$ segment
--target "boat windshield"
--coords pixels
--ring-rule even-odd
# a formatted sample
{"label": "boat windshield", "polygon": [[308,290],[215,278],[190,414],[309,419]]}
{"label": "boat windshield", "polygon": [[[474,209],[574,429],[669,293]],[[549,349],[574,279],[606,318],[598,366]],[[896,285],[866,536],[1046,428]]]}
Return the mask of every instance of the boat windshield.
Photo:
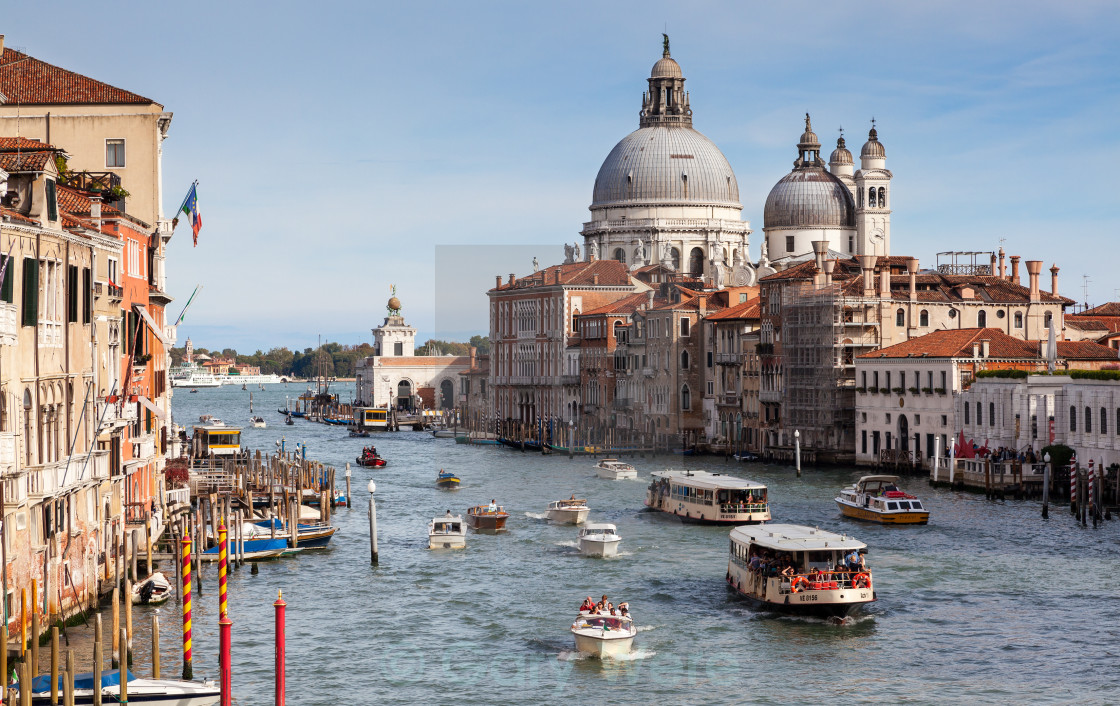
{"label": "boat windshield", "polygon": [[607,616],[581,616],[577,624],[577,629],[584,628],[600,628],[612,630],[621,630],[626,627],[625,622],[622,618]]}
{"label": "boat windshield", "polygon": [[435,522],[433,529],[433,533],[456,533],[460,532],[460,523],[456,522]]}

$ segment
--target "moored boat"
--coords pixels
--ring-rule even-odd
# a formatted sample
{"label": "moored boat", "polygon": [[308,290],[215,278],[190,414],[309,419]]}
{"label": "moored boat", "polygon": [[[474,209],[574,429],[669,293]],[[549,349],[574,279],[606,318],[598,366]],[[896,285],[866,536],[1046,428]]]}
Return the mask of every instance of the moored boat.
{"label": "moored boat", "polygon": [[[127,696],[130,703],[158,706],[210,706],[218,703],[221,695],[219,687],[212,682],[204,682],[158,679],[138,679],[130,672],[126,672]],[[79,673],[74,676],[73,703],[77,706],[88,706],[94,703],[94,675],[90,673]],[[120,669],[102,672],[100,681],[101,703],[117,703],[120,699]],[[36,706],[44,706],[52,703],[50,674],[45,674],[32,679],[30,703]]]}
{"label": "moored boat", "polygon": [[580,531],[578,539],[579,550],[583,554],[589,556],[609,557],[617,555],[621,539],[614,524],[606,523],[587,523]]}
{"label": "moored boat", "polygon": [[632,650],[633,641],[637,631],[630,616],[615,616],[581,612],[571,626],[570,630],[574,637],[576,649],[580,652],[602,659],[624,656]]}
{"label": "moored boat", "polygon": [[154,605],[166,602],[175,592],[172,585],[161,572],[155,572],[145,580],[133,586],[131,600],[134,605],[150,604]]}
{"label": "moored boat", "polygon": [[548,519],[554,522],[565,524],[580,524],[585,521],[589,513],[589,509],[586,499],[577,499],[574,495],[569,499],[550,502],[547,513]]}
{"label": "moored boat", "polygon": [[433,518],[428,524],[429,549],[454,549],[465,548],[466,540],[466,534],[461,515],[451,515],[449,510],[445,516]]}
{"label": "moored boat", "polygon": [[775,611],[823,617],[843,617],[876,599],[870,572],[861,559],[867,545],[853,538],[811,527],[782,524],[735,527],[730,533],[730,552],[726,580],[731,588],[758,606]]}
{"label": "moored boat", "polygon": [[456,434],[455,430],[446,428],[437,428],[431,432],[433,437],[438,438],[455,438]]}
{"label": "moored boat", "polygon": [[468,522],[471,527],[477,530],[481,530],[498,532],[506,529],[506,522],[509,516],[503,507],[493,501],[488,505],[480,505],[472,507],[467,511]]}
{"label": "moored boat", "polygon": [[928,524],[929,512],[918,498],[901,490],[899,486],[900,477],[888,475],[871,475],[862,477],[853,485],[843,489],[835,499],[842,515],[856,519],[886,524]]}
{"label": "moored boat", "polygon": [[447,489],[459,489],[461,480],[453,473],[441,469],[437,474],[436,487]]}
{"label": "moored boat", "polygon": [[771,517],[767,499],[767,489],[765,485],[752,481],[731,476],[703,471],[687,471],[668,470],[651,473],[652,480],[647,489],[645,504],[652,509],[675,515],[689,522],[720,524],[750,524],[769,521]]}
{"label": "moored boat", "polygon": [[603,458],[596,464],[597,474],[600,478],[612,480],[633,479],[637,479],[637,471],[632,465],[613,458]]}

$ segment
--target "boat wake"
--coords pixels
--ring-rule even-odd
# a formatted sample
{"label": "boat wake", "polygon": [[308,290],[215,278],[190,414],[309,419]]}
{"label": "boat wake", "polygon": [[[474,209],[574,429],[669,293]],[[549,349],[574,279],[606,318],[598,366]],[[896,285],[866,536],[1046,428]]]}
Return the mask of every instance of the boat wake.
{"label": "boat wake", "polygon": [[616,661],[632,661],[649,658],[655,656],[657,653],[653,650],[640,648],[626,654],[611,658]]}
{"label": "boat wake", "polygon": [[592,656],[588,653],[581,652],[576,650],[562,650],[557,657],[559,661],[577,661],[589,659]]}
{"label": "boat wake", "polygon": [[808,623],[822,625],[830,625],[846,627],[850,627],[859,625],[874,619],[873,615],[865,614],[860,615],[840,617],[827,617],[784,615],[779,616],[780,619],[784,620]]}
{"label": "boat wake", "polygon": [[[626,662],[644,659],[652,657],[658,654],[654,650],[639,648],[629,653],[606,658],[601,661],[607,662]],[[593,655],[575,650],[562,650],[557,657],[559,661],[581,661],[594,659]]]}
{"label": "boat wake", "polygon": [[525,512],[524,515],[529,518],[533,519],[542,520],[548,519],[547,513],[543,513]]}
{"label": "boat wake", "polygon": [[637,632],[642,632],[656,630],[659,626],[655,626],[649,625],[651,626],[637,626],[636,629]]}
{"label": "boat wake", "polygon": [[563,541],[555,542],[554,545],[556,546],[568,548],[578,548],[578,542],[573,540],[567,540]]}

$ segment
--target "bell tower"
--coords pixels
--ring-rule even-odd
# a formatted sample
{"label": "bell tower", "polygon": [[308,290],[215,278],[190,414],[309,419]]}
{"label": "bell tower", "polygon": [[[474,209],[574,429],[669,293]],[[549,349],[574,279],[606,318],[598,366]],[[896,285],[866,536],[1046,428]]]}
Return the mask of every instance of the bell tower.
{"label": "bell tower", "polygon": [[857,254],[883,256],[890,255],[890,225],[891,203],[890,184],[893,174],[885,166],[885,148],[878,138],[874,118],[867,140],[860,151],[861,168],[854,174],[856,211],[857,241]]}

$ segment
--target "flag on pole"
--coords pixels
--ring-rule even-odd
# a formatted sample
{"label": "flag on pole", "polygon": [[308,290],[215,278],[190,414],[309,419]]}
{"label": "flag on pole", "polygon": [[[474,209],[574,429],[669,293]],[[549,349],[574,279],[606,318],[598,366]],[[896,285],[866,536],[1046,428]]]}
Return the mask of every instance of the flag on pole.
{"label": "flag on pole", "polygon": [[6,272],[11,261],[11,254],[14,248],[15,240],[11,244],[4,263],[0,268],[0,289],[2,289],[6,276]]}
{"label": "flag on pole", "polygon": [[177,226],[178,219],[178,215],[185,214],[190,219],[190,223],[193,233],[193,238],[194,246],[197,247],[197,240],[199,231],[202,225],[201,214],[198,206],[197,189],[197,180],[191,186],[176,216],[173,220],[172,227]]}

